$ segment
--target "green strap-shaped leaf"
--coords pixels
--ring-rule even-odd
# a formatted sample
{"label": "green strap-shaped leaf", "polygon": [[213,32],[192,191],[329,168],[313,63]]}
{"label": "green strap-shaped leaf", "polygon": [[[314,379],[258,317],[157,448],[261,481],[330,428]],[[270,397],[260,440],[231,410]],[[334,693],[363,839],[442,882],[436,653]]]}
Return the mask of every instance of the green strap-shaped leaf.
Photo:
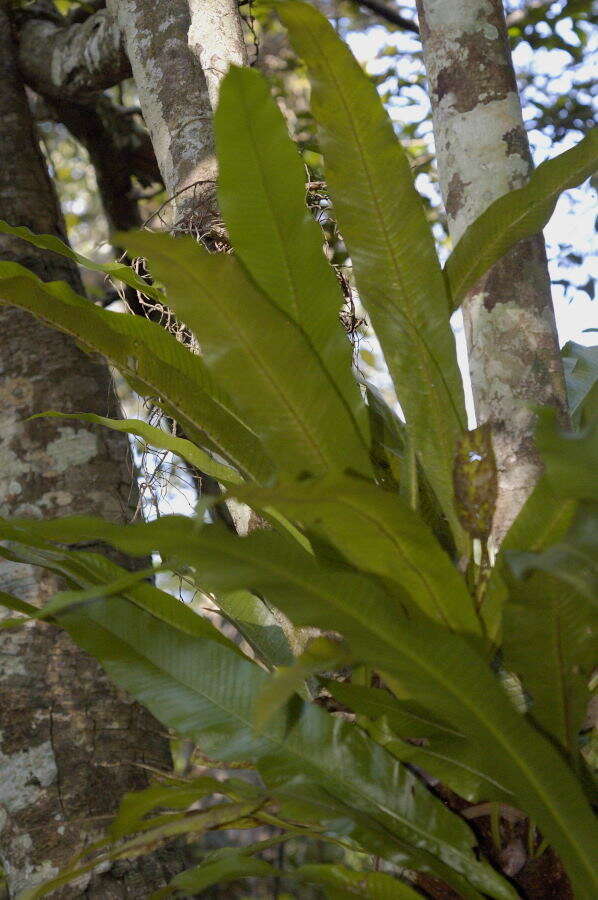
{"label": "green strap-shaped leaf", "polygon": [[551,408],[538,409],[538,420],[536,430],[536,444],[546,468],[546,478],[553,492],[561,497],[593,500],[598,502],[598,478],[596,478],[596,465],[598,458],[598,419],[587,424],[583,430],[572,432],[563,431],[557,428],[556,411]]}
{"label": "green strap-shaped leaf", "polygon": [[312,640],[306,648],[294,661],[292,665],[278,668],[263,688],[256,702],[254,714],[254,720],[257,728],[261,729],[270,718],[287,705],[294,696],[304,693],[304,686],[307,679],[316,674],[325,671],[330,671],[350,661],[347,649],[337,642],[322,636]]}
{"label": "green strap-shaped leaf", "polygon": [[504,665],[519,676],[525,690],[531,697],[531,715],[541,728],[554,737],[575,767],[579,760],[579,735],[590,698],[588,686],[594,664],[598,615],[574,591],[566,588],[559,579],[542,572],[537,572],[511,588],[512,602],[505,606],[504,636],[502,648]]}
{"label": "green strap-shaped leaf", "polygon": [[133,419],[113,419],[93,414],[85,413],[70,414],[53,411],[38,414],[32,418],[44,417],[63,418],[85,421],[104,426],[112,430],[137,436],[155,448],[168,450],[183,459],[202,472],[213,477],[223,484],[232,485],[241,483],[243,479],[235,470],[230,467],[217,462],[210,454],[203,450],[191,441],[177,437],[164,429],[152,426],[143,420]]}
{"label": "green strap-shaped leaf", "polygon": [[262,859],[246,855],[241,849],[222,858],[203,863],[176,876],[169,886],[156,892],[151,896],[150,900],[154,900],[174,894],[181,897],[195,896],[214,885],[220,885],[243,878],[251,877],[255,878],[274,877],[280,876],[281,872]]}
{"label": "green strap-shaped leaf", "polygon": [[273,490],[245,487],[232,490],[233,495],[255,507],[273,506],[312,534],[331,543],[345,559],[361,570],[392,579],[403,588],[428,616],[456,630],[481,634],[481,624],[475,613],[474,605],[463,578],[429,529],[399,496],[357,479],[304,482],[297,486],[290,485]]}
{"label": "green strap-shaped leaf", "polygon": [[327,21],[313,6],[300,2],[280,2],[275,5],[296,50],[307,65],[312,91],[312,109],[320,128],[320,144],[325,163],[327,182],[340,228],[351,257],[358,290],[379,339],[421,463],[457,536],[462,533],[453,509],[452,466],[455,444],[465,422],[462,385],[456,358],[454,338],[450,327],[446,288],[422,202],[415,189],[408,159],[395,135],[390,120],[372,83]]}
{"label": "green strap-shaped leaf", "polygon": [[87,349],[101,353],[119,369],[138,393],[150,397],[180,424],[185,431],[259,481],[267,483],[273,471],[273,464],[266,455],[257,437],[245,424],[229,396],[215,383],[199,357],[188,350],[160,326],[140,317],[107,311],[78,296],[69,286],[61,282],[44,283],[25,268],[15,263],[0,262],[0,300],[27,310],[43,321],[72,336]]}
{"label": "green strap-shaped leaf", "polygon": [[[394,863],[429,872],[449,883],[466,898],[478,898],[471,884],[493,897],[513,900],[514,893],[490,867],[476,862],[470,851],[472,836],[464,824],[452,816],[410,773],[400,767],[382,750],[346,723],[333,719],[316,706],[305,704],[290,731],[285,713],[274,716],[260,733],[252,725],[255,704],[269,676],[260,668],[210,638],[208,633],[193,635],[164,621],[161,607],[150,615],[132,594],[134,604],[115,598],[68,612],[59,618],[82,647],[97,656],[115,681],[148,706],[165,725],[198,740],[207,756],[223,760],[256,760],[267,784],[286,785],[289,780],[307,776],[319,782],[346,804],[342,818],[355,816],[354,832],[377,852],[381,849]],[[134,553],[145,554],[150,543],[161,548],[164,556],[176,556],[190,536],[190,521],[182,517],[168,517],[153,524],[122,528],[92,519],[70,519],[31,523],[32,529],[0,522],[0,537],[35,545],[48,535],[64,543],[95,538],[129,546]],[[323,576],[317,566],[305,573],[305,596],[292,584],[290,597],[305,601],[309,619],[314,602],[324,612],[326,596],[314,575],[360,607],[359,615],[384,616],[384,601],[375,585],[354,577]],[[247,563],[243,562],[245,544],[251,539],[237,539],[234,549],[241,555],[231,557],[217,527],[200,531],[188,558],[203,566],[205,557],[208,583],[212,583],[212,564],[219,568],[224,549],[229,585],[247,584],[255,567],[250,554]],[[278,539],[273,548],[268,541],[267,552],[272,555],[270,575],[265,578],[274,590],[295,553],[281,560]],[[23,545],[20,561],[48,566],[50,552]],[[74,578],[73,569],[81,559],[86,579],[90,553],[70,552],[66,568],[67,577]],[[49,566],[60,573],[65,558],[55,551],[60,561]],[[106,578],[110,578],[114,566],[107,561]],[[212,628],[180,604],[201,625]],[[214,539],[203,546],[209,531]],[[397,618],[391,611],[389,623]],[[280,539],[284,551],[288,542]]]}
{"label": "green strap-shaped leaf", "polygon": [[[212,642],[195,640],[169,627],[126,601],[116,599],[101,602],[80,613],[71,611],[60,620],[79,645],[99,659],[111,677],[151,710],[166,725],[201,742],[202,752],[220,760],[257,760],[268,784],[270,770],[279,778],[284,768],[284,781],[307,773],[345,802],[350,817],[352,807],[372,820],[372,828],[381,826],[393,835],[396,859],[413,868],[437,874],[469,898],[478,896],[468,883],[474,883],[493,897],[513,900],[515,894],[491,868],[476,861],[471,849],[472,835],[466,825],[458,820],[408,772],[348,723],[335,720],[315,705],[307,704],[290,732],[283,713],[272,719],[264,731],[257,734],[251,727],[254,703],[267,677],[263,670]],[[278,780],[271,787],[276,795]]]}
{"label": "green strap-shaped leaf", "polygon": [[[128,590],[143,581],[153,576],[162,569],[151,567],[146,569],[140,570],[134,572],[124,571],[114,579],[87,587],[82,590],[65,590],[55,593],[49,601],[39,608],[33,607],[29,618],[41,621],[52,619],[58,614],[78,605],[115,595],[123,595]],[[21,620],[10,619],[0,623],[0,628],[21,624]]]}
{"label": "green strap-shaped leaf", "polygon": [[[539,410],[536,434],[536,441],[546,470],[510,529],[503,543],[499,557],[501,565],[507,552],[539,554],[548,551],[547,564],[555,553],[549,549],[557,544],[567,544],[566,535],[580,511],[580,502],[598,498],[596,483],[596,461],[598,457],[598,419],[589,416],[581,430],[566,432],[558,430],[555,411],[545,408]],[[568,555],[556,554],[563,561]]]}
{"label": "green strap-shaped leaf", "polygon": [[164,234],[136,233],[121,236],[120,242],[129,250],[146,256],[152,271],[166,287],[169,304],[198,337],[205,364],[217,382],[225,386],[281,469],[296,477],[300,473],[354,468],[366,474],[370,471],[367,449],[341,396],[302,330],[252,283],[235,257],[225,254],[211,254],[189,237],[172,238]]}
{"label": "green strap-shaped leaf", "polygon": [[488,772],[488,764],[482,749],[453,728],[436,720],[412,702],[396,699],[389,691],[330,680],[327,685],[332,695],[359,716],[358,721],[371,737],[401,761],[416,765],[471,802],[477,802],[488,796],[503,799],[507,802],[514,800],[512,794]]}
{"label": "green strap-shaped leaf", "polygon": [[555,542],[541,547],[535,552],[524,552],[510,551],[505,554],[508,565],[519,580],[534,570],[542,571],[557,578],[598,609],[598,504],[586,501],[578,503],[575,517],[568,531]]}
{"label": "green strap-shaped leaf", "polygon": [[[186,810],[200,799],[213,794],[220,793],[230,796],[226,786],[216,778],[209,776],[201,776],[190,780],[173,778],[163,783],[154,784],[144,790],[126,793],[120,803],[118,814],[110,826],[109,831],[111,838],[116,840],[131,834],[139,832],[147,828],[150,821],[149,814],[157,809]],[[250,791],[253,787],[245,782]],[[254,788],[253,793],[258,794]]]}
{"label": "green strap-shaped leaf", "polygon": [[[0,591],[0,605],[5,608],[31,618],[37,616],[38,608],[29,603],[18,598],[4,591]],[[19,623],[26,620],[20,618],[13,620],[14,619],[3,620],[3,625],[8,621]]]}
{"label": "green strap-shaped leaf", "polygon": [[[188,519],[167,517],[146,526],[118,527],[88,519],[83,531],[109,541],[127,552],[145,553],[151,548],[160,550],[164,558],[184,556],[197,570],[198,585],[217,593],[252,586],[288,615],[297,626],[308,625],[343,633],[355,657],[374,666],[383,676],[387,673],[417,703],[450,724],[483,749],[494,777],[507,787],[559,852],[580,898],[593,898],[597,885],[593,859],[595,855],[593,820],[578,783],[554,747],[519,715],[483,660],[463,639],[413,613],[403,617],[374,582],[343,570],[326,570],[293,543],[272,532],[258,532],[240,540],[211,526],[189,535]],[[28,524],[32,534],[65,540],[73,521]],[[187,703],[183,703],[185,717],[191,715]],[[126,665],[117,670],[124,676]]]}
{"label": "green strap-shaped leaf", "polygon": [[352,349],[339,320],[342,296],[337,278],[323,253],[323,233],[306,206],[305,171],[296,146],[289,136],[284,118],[271,95],[266,80],[254,69],[232,66],[221,86],[219,103],[214,123],[219,167],[219,204],[229,236],[238,255],[257,283],[268,296],[301,326],[335,383],[363,434],[367,431],[364,403],[351,370]]}
{"label": "green strap-shaped leaf", "polygon": [[[159,844],[185,834],[192,835],[196,838],[210,830],[236,826],[249,818],[259,804],[254,799],[252,802],[236,803],[219,803],[206,810],[189,814],[174,814],[164,819],[152,829],[142,833],[94,857],[91,862],[77,863],[63,871],[55,878],[23,891],[19,895],[19,900],[37,900],[53,893],[59,888],[84,875],[98,866],[115,860],[132,858],[150,852]],[[90,851],[98,848],[98,844],[90,846]]]}
{"label": "green strap-shaped leaf", "polygon": [[[84,602],[89,599],[88,590],[92,597],[113,592],[115,582],[119,594],[174,628],[193,637],[217,641],[243,656],[234,643],[217,630],[212,623],[195,613],[182,602],[171,595],[149,584],[133,585],[136,576],[99,554],[87,552],[60,550],[42,540],[33,537],[1,520],[0,532],[4,538],[11,541],[10,546],[0,546],[0,555],[12,561],[43,567],[61,576],[73,587],[82,590],[69,592],[72,596],[66,598],[66,606],[72,606],[73,602]],[[0,605],[23,613],[33,618],[44,618],[44,611],[4,594],[0,594]]]}
{"label": "green strap-shaped leaf", "polygon": [[332,900],[349,900],[354,897],[361,897],[367,900],[417,900],[421,895],[406,884],[389,874],[381,872],[354,871],[339,864],[306,864],[285,874],[292,879],[325,887],[327,895]]}
{"label": "green strap-shaped leaf", "polygon": [[165,299],[163,293],[140,277],[131,266],[122,263],[112,262],[101,264],[78,253],[54,235],[36,235],[24,226],[12,226],[0,219],[0,234],[8,234],[16,236],[41,249],[46,249],[72,260],[87,269],[103,273],[108,276],[119,280],[130,287],[163,304]]}
{"label": "green strap-shaped leaf", "polygon": [[458,307],[467,293],[484,273],[520,240],[540,232],[551,217],[560,194],[565,190],[575,187],[591,176],[598,167],[598,129],[594,129],[573,148],[541,164],[533,173],[525,186],[500,197],[491,204],[465,232],[448,258],[445,269],[451,292],[453,309]]}

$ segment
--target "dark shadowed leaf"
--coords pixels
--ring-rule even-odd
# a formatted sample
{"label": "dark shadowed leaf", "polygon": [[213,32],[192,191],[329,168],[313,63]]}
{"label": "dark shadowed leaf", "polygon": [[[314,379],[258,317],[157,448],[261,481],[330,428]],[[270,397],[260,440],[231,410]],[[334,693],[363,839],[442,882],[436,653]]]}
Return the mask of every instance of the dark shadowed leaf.
{"label": "dark shadowed leaf", "polygon": [[503,649],[505,666],[517,674],[531,698],[530,712],[535,722],[558,742],[575,767],[579,762],[579,734],[590,698],[588,686],[595,660],[596,635],[598,628],[598,614],[581,597],[555,577],[542,572],[536,572],[511,588],[512,602],[505,606],[504,638]]}

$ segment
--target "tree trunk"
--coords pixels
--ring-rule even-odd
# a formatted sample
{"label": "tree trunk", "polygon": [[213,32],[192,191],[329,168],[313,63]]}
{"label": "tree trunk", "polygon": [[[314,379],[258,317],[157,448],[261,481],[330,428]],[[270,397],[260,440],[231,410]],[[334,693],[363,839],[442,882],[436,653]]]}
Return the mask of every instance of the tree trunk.
{"label": "tree trunk", "polygon": [[[148,782],[144,764],[164,769],[170,766],[168,744],[159,725],[145,710],[111,686],[96,662],[77,649],[66,635],[47,625],[33,624],[0,634],[0,855],[11,895],[55,875],[75,853],[97,838],[125,791],[140,789]],[[30,414],[46,410],[90,411],[109,416],[117,415],[117,401],[106,365],[83,354],[69,338],[43,326],[26,313],[10,308],[1,308],[0,365],[1,457],[0,511],[3,516],[43,517],[76,513],[98,514],[114,521],[127,521],[136,492],[126,439],[118,434],[58,420],[25,421]],[[12,223],[65,238],[64,226],[38,144],[17,70],[6,0],[0,2],[0,216]],[[145,898],[169,877],[173,856],[168,854],[113,866],[109,871],[89,876],[54,897]],[[81,291],[78,272],[66,259],[39,251],[17,239],[1,237],[1,258],[20,262],[46,280],[64,279]],[[31,567],[0,563],[0,587],[39,605],[56,589],[55,579]]]}
{"label": "tree trunk", "polygon": [[[523,185],[529,177],[532,164],[507,37],[502,0],[417,0],[425,61],[431,98],[439,175],[451,236],[455,243],[471,223],[498,197]],[[549,404],[564,412],[565,392],[543,237],[539,235],[519,243],[484,276],[464,301],[463,310],[477,422],[491,421],[499,472],[499,497],[494,523],[494,540],[501,540],[535,484],[541,469],[533,444],[534,415],[529,406]]]}
{"label": "tree trunk", "polygon": [[[224,5],[224,15],[220,4],[206,3],[199,4],[191,0],[172,0],[167,4],[156,3],[152,0],[108,0],[108,6],[123,33],[143,112],[166,189],[174,201],[174,225],[177,230],[195,232],[199,236],[210,229],[218,217],[215,196],[217,169],[211,123],[213,102],[217,96],[218,86],[230,62],[242,63],[246,59],[238,10],[231,0]],[[204,74],[202,63],[207,66]]]}

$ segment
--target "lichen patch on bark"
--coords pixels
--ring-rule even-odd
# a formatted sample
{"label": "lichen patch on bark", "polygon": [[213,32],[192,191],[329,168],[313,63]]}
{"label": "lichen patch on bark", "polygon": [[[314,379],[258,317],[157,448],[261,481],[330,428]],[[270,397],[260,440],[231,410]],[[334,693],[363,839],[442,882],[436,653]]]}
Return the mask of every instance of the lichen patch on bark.
{"label": "lichen patch on bark", "polygon": [[45,741],[36,746],[7,755],[3,754],[3,736],[0,732],[0,768],[2,775],[0,782],[0,805],[10,814],[22,809],[38,800],[43,790],[55,781],[57,774],[56,762],[50,741]]}

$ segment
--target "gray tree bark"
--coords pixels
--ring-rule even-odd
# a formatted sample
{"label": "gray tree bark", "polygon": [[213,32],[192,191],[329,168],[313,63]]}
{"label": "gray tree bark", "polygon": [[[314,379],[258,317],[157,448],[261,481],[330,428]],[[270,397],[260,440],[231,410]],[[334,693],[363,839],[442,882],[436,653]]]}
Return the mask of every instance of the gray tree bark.
{"label": "gray tree bark", "polygon": [[122,32],[138,91],[145,121],[149,130],[164,183],[169,195],[175,199],[175,226],[179,230],[201,233],[210,229],[218,217],[215,196],[217,169],[211,123],[212,105],[217,96],[218,86],[230,62],[242,62],[246,60],[239,15],[235,4],[229,0],[223,5],[212,1],[199,4],[191,0],[172,0],[166,5],[147,0],[108,0],[108,7]]}
{"label": "gray tree bark", "polygon": [[61,23],[52,4],[45,0],[29,10],[25,7],[24,14],[33,17],[26,20],[21,30],[19,45],[19,64],[29,85],[42,94],[62,100],[73,99],[80,101],[118,83],[132,74],[125,50],[121,32],[112,14],[103,8],[82,21],[66,26]]}
{"label": "gray tree bark", "polygon": [[[170,766],[168,743],[159,725],[145,710],[118,691],[107,680],[97,663],[78,650],[66,635],[47,625],[32,624],[0,634],[0,857],[11,895],[55,875],[70,857],[98,837],[124,792],[141,788],[147,783],[145,764],[164,769]],[[5,306],[0,311],[1,328],[0,357],[0,515],[40,517],[89,512],[118,522],[128,519],[134,498],[134,481],[126,439],[116,433],[56,420],[25,421],[33,413],[51,409],[118,415],[117,402],[106,365],[83,354],[70,339],[40,324],[27,314]],[[64,227],[33,127],[17,68],[6,0],[0,2],[0,216],[12,223],[65,238]],[[144,898],[168,879],[177,862],[171,853],[114,866],[54,895],[63,897]],[[78,272],[66,259],[39,251],[15,238],[0,238],[1,258],[21,262],[45,280],[63,279],[81,291]],[[55,579],[36,569],[0,562],[0,587],[37,605],[56,591]]]}
{"label": "gray tree bark", "polygon": [[[451,236],[456,243],[467,227],[498,197],[521,186],[528,180],[532,166],[507,36],[502,0],[417,0],[423,49],[431,99],[439,176]],[[533,445],[534,414],[529,406],[549,404],[564,412],[565,392],[543,237],[538,235],[517,245],[483,277],[465,300],[463,310],[477,422],[491,421],[499,476],[499,495],[493,530],[495,542],[499,544],[538,479],[541,467]]]}

